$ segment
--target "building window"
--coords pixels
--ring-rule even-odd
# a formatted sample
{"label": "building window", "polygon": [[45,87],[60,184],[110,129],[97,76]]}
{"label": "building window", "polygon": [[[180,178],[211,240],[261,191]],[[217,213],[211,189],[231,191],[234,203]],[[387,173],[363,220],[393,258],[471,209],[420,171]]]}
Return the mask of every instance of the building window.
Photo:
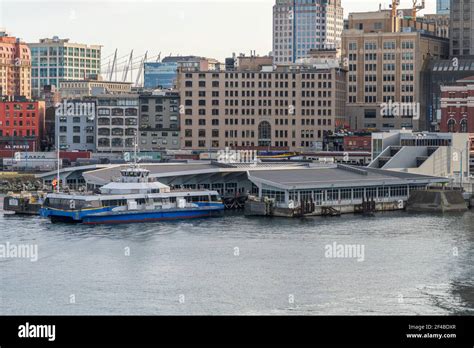
{"label": "building window", "polygon": [[259,124],[258,129],[258,138],[259,146],[271,146],[271,126],[269,122],[265,121],[264,121]]}
{"label": "building window", "polygon": [[450,119],[448,122],[448,132],[453,133],[455,132],[455,121],[454,119]]}
{"label": "building window", "polygon": [[460,123],[460,132],[463,133],[467,133],[468,131],[468,124],[467,119],[462,119]]}

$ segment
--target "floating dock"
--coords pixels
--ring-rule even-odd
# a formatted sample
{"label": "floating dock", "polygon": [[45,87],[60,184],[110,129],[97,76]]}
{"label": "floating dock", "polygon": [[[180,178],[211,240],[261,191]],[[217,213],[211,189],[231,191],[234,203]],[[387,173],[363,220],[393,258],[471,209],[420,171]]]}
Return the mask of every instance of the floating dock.
{"label": "floating dock", "polygon": [[40,192],[38,193],[33,193],[23,192],[19,194],[10,193],[4,197],[3,206],[3,211],[9,211],[13,212],[18,215],[39,215],[39,211],[42,206],[44,199],[44,194]]}

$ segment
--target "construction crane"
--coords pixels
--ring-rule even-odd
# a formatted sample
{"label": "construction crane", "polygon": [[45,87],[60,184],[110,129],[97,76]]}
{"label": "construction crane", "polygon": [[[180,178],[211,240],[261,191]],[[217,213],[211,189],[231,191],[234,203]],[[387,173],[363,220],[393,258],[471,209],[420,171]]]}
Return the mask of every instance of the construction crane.
{"label": "construction crane", "polygon": [[400,0],[392,0],[392,4],[390,5],[392,12],[392,18],[396,18],[398,14],[397,11],[400,4]]}
{"label": "construction crane", "polygon": [[421,4],[418,4],[418,0],[413,0],[412,15],[412,19],[415,23],[417,19],[417,13],[424,9],[425,9],[425,0],[421,0]]}
{"label": "construction crane", "polygon": [[396,32],[398,28],[398,24],[397,26],[398,20],[398,7],[400,4],[400,0],[392,0],[392,4],[390,6],[391,10],[392,30],[392,32]]}

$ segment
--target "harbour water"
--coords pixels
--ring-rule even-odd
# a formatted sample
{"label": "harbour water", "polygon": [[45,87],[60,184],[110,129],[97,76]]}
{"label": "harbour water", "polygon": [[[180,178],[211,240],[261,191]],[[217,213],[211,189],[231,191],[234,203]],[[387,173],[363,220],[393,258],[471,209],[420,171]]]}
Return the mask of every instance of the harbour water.
{"label": "harbour water", "polygon": [[[0,258],[0,315],[68,315],[83,314],[106,315],[338,315],[391,315],[395,314],[424,315],[474,314],[474,212],[445,215],[396,213],[381,213],[374,217],[348,215],[344,217],[295,219],[247,218],[241,215],[227,214],[220,218],[175,222],[113,226],[92,226],[54,224],[38,217],[7,216],[0,210],[0,245],[38,245],[38,261],[25,258]],[[363,257],[329,257],[326,250],[335,244],[362,246]]]}

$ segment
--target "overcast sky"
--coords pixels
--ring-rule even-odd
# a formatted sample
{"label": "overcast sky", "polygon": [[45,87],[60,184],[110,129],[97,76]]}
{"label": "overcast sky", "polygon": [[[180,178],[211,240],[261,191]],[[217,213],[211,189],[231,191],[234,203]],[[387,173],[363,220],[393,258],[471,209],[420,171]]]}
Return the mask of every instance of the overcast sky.
{"label": "overcast sky", "polygon": [[[157,56],[162,51],[162,57],[171,53],[185,55],[191,54],[217,58],[221,60],[233,53],[247,53],[255,49],[259,55],[268,54],[272,48],[272,6],[276,0],[215,0],[211,1],[189,0],[123,0],[119,1],[101,0],[62,1],[56,0],[0,0],[0,27],[5,27],[7,31],[27,42],[36,42],[41,38],[56,36],[69,39],[73,42],[103,45],[103,57],[106,62],[117,47],[121,56],[128,55],[132,48],[136,57],[141,56],[148,50],[149,57]],[[351,12],[377,10],[381,0],[343,0],[344,16]],[[427,13],[435,13],[435,0],[427,0]],[[401,7],[409,7],[412,0],[401,0]],[[381,6],[387,8],[391,0],[385,0]]]}

